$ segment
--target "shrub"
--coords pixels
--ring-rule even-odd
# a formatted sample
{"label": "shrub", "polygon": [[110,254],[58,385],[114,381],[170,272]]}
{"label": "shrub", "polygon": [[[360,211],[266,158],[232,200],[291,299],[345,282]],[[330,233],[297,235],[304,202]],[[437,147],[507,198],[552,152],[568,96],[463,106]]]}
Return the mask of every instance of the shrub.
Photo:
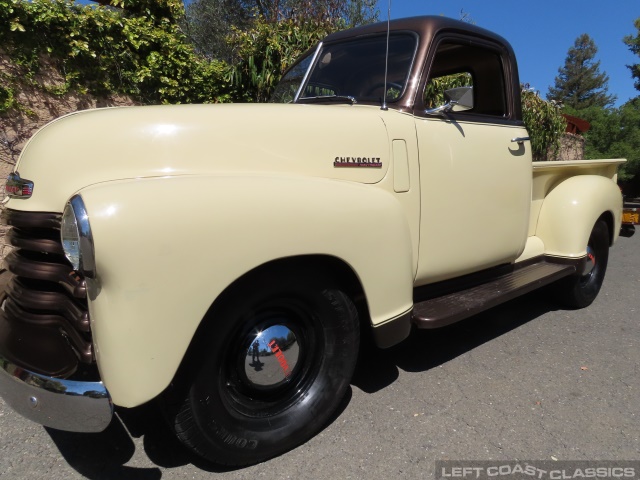
{"label": "shrub", "polygon": [[554,103],[548,102],[539,97],[539,93],[535,92],[528,88],[528,85],[524,85],[521,92],[523,115],[523,119],[530,136],[532,149],[534,160],[552,160],[556,158],[560,148],[560,142],[566,128],[566,121],[559,111],[559,106]]}
{"label": "shrub", "polygon": [[33,79],[38,72],[43,57],[52,58],[64,80],[52,93],[63,94],[72,89],[100,96],[113,93],[129,95],[143,103],[169,103],[216,102],[228,99],[228,89],[224,79],[227,66],[222,62],[206,60],[196,54],[177,25],[176,18],[182,11],[182,3],[178,0],[151,1],[147,0],[112,0],[113,6],[123,6],[127,9],[99,6],[81,6],[69,0],[0,0],[0,44],[7,55],[26,72],[22,77],[7,79],[7,83],[29,82],[33,85],[38,85]]}

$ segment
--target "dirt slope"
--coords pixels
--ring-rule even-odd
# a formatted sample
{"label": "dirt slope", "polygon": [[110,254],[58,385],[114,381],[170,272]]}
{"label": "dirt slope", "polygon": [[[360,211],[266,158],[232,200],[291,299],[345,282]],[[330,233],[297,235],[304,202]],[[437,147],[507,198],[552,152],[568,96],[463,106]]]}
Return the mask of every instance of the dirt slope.
{"label": "dirt slope", "polygon": [[[53,66],[45,61],[40,73],[28,81],[22,68],[14,64],[7,56],[0,52],[0,84],[13,88],[21,110],[14,110],[0,115],[0,179],[5,179],[15,165],[22,149],[28,140],[38,129],[57,117],[79,110],[117,106],[135,105],[130,98],[119,96],[100,98],[74,92],[58,95],[49,92],[64,84],[63,78]],[[0,225],[0,257],[4,257],[10,248],[4,244],[5,227]],[[0,199],[4,199],[4,180],[0,180]]]}

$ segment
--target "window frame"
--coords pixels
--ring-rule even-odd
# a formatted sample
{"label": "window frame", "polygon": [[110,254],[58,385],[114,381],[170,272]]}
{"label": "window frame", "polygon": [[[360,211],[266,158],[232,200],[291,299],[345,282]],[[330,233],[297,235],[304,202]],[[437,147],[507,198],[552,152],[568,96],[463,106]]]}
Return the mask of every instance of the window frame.
{"label": "window frame", "polygon": [[[445,118],[461,121],[470,122],[513,125],[523,126],[522,119],[516,117],[517,113],[515,106],[516,96],[520,91],[514,92],[512,60],[509,50],[502,45],[492,40],[474,36],[449,32],[437,35],[433,40],[427,55],[420,82],[416,91],[414,115],[421,118],[443,119],[443,117],[425,113],[427,109],[425,102],[424,93],[432,72],[436,55],[443,44],[457,44],[463,46],[484,49],[497,55],[501,64],[505,109],[504,115],[494,115],[483,113],[477,113],[473,111],[455,112],[448,112]],[[472,71],[472,76],[475,89],[476,81]]]}
{"label": "window frame", "polygon": [[[337,44],[349,43],[378,38],[386,38],[386,32],[384,33],[374,33],[355,37],[351,39],[342,39],[329,42],[323,42],[318,48],[314,58],[300,87],[300,94],[293,103],[303,103],[298,101],[307,97],[301,96],[312,79],[312,75],[326,48],[331,47]],[[405,78],[402,92],[396,98],[387,100],[388,104],[392,105],[400,103],[411,90],[411,83],[412,73],[416,64],[420,42],[420,37],[417,32],[409,30],[397,30],[391,32],[391,36],[405,36],[412,37],[414,41],[414,46],[411,52],[411,60],[408,65]],[[358,104],[371,105],[381,105],[380,101],[369,99],[359,99],[356,97]]]}

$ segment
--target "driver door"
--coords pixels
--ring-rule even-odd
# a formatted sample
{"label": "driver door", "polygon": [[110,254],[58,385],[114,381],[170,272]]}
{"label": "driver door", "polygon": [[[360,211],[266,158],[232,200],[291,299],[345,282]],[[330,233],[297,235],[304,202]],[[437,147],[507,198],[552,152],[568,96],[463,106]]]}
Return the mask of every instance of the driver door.
{"label": "driver door", "polygon": [[[420,241],[417,286],[449,279],[514,261],[523,251],[527,236],[531,198],[532,160],[529,142],[511,141],[528,135],[521,121],[513,119],[509,106],[503,54],[497,46],[472,44],[455,38],[441,40],[433,57],[432,66],[416,118],[420,163],[421,207]],[[444,101],[444,89],[471,85],[473,93],[473,107],[465,111],[455,111],[430,114],[425,112]]]}

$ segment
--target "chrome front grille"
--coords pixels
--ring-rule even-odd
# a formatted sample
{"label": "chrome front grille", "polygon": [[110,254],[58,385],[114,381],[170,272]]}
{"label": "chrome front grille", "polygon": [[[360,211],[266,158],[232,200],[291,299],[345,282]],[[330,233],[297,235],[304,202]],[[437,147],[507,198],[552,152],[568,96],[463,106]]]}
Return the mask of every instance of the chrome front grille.
{"label": "chrome front grille", "polygon": [[[22,359],[29,359],[22,362],[23,366],[34,370],[38,373],[67,377],[73,374],[80,364],[90,364],[94,362],[85,281],[72,267],[64,255],[60,238],[60,214],[6,210],[2,213],[2,222],[11,227],[6,237],[7,242],[15,248],[4,260],[4,266],[12,275],[6,286],[2,309],[4,323],[0,332],[0,347],[18,362]],[[26,349],[44,349],[44,354],[38,355]],[[18,338],[25,346],[19,346]]]}

